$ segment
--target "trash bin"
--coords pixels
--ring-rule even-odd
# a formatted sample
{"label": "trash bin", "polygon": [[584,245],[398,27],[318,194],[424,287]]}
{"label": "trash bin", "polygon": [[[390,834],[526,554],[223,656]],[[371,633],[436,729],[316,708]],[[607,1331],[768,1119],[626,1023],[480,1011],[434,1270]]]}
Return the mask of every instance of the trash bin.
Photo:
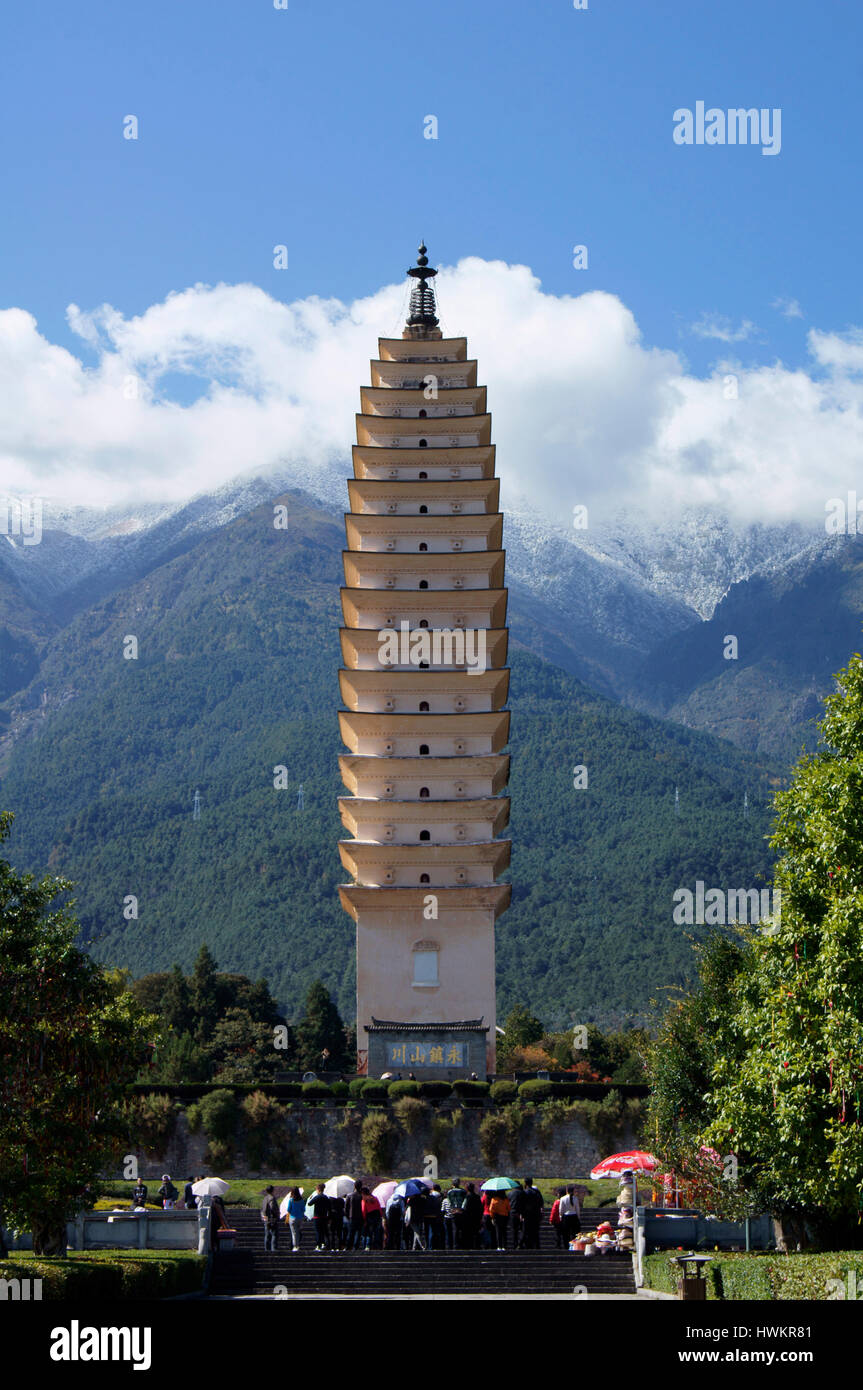
{"label": "trash bin", "polygon": [[707,1281],[702,1275],[684,1275],[680,1280],[678,1286],[678,1297],[685,1301],[706,1301],[707,1293]]}

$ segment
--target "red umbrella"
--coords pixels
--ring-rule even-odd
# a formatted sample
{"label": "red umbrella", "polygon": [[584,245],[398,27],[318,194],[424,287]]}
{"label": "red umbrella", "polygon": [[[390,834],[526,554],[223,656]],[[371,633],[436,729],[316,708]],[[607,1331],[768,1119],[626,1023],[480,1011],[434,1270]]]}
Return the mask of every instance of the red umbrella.
{"label": "red umbrella", "polygon": [[597,1179],[617,1176],[627,1171],[640,1172],[652,1172],[658,1167],[657,1160],[651,1155],[642,1151],[634,1150],[615,1154],[605,1159],[590,1172],[590,1179]]}

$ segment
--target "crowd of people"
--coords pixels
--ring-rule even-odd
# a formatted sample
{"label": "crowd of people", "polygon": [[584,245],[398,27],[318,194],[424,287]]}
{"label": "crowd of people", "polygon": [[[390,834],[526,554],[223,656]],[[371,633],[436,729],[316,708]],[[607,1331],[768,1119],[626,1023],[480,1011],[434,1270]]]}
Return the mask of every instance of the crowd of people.
{"label": "crowd of people", "polygon": [[558,1189],[546,1218],[544,1198],[530,1177],[511,1189],[477,1191],[474,1182],[463,1184],[457,1177],[445,1191],[438,1182],[429,1186],[416,1179],[400,1185],[384,1202],[358,1179],[346,1196],[327,1195],[322,1181],[307,1198],[299,1187],[293,1187],[280,1205],[271,1186],[266,1189],[260,1213],[264,1228],[265,1250],[276,1251],[281,1221],[289,1226],[293,1252],[299,1251],[302,1221],[314,1222],[316,1252],[395,1250],[473,1250],[540,1249],[540,1223],[547,1218],[555,1233],[558,1249],[585,1249],[590,1244],[603,1251],[632,1249],[632,1192],[623,1179],[617,1201],[619,1215],[616,1229],[610,1222],[601,1223],[596,1232],[582,1236],[581,1206],[576,1185]]}

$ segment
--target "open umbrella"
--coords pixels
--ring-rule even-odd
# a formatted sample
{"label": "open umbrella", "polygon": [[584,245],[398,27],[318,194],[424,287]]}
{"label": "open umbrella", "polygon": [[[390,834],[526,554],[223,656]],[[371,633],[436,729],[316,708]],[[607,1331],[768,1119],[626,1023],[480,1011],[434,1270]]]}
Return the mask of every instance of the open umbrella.
{"label": "open umbrella", "polygon": [[333,1177],[326,1182],[324,1189],[324,1195],[331,1197],[345,1197],[354,1191],[355,1183],[355,1179],[348,1175],[339,1175]]}
{"label": "open umbrella", "polygon": [[430,1189],[433,1184],[427,1180],[415,1178],[411,1178],[402,1182],[395,1187],[394,1194],[404,1198],[408,1198]]}
{"label": "open umbrella", "polygon": [[502,1191],[515,1189],[520,1185],[517,1181],[509,1177],[504,1176],[500,1176],[489,1179],[481,1185],[481,1191]]}
{"label": "open umbrella", "polygon": [[372,1193],[379,1201],[384,1208],[396,1189],[397,1185],[396,1181],[383,1181],[374,1188]]}
{"label": "open umbrella", "polygon": [[627,1171],[638,1172],[650,1172],[655,1171],[658,1165],[656,1159],[651,1155],[642,1151],[634,1150],[615,1154],[610,1156],[597,1165],[590,1173],[590,1179],[607,1178],[617,1176]]}
{"label": "open umbrella", "polygon": [[192,1185],[192,1192],[197,1196],[222,1196],[229,1190],[230,1183],[217,1177],[207,1177],[200,1180]]}
{"label": "open umbrella", "polygon": [[[284,1218],[288,1213],[288,1207],[291,1197],[291,1190],[289,1190],[283,1198],[279,1208],[280,1216]],[[298,1190],[302,1198],[304,1190],[301,1186]]]}

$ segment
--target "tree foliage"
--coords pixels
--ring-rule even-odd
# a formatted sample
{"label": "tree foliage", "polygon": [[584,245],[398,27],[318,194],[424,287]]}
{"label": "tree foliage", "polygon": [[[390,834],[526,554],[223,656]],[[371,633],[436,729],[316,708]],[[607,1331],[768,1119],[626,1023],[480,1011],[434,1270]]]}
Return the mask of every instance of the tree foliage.
{"label": "tree foliage", "polygon": [[[0,858],[0,1222],[32,1230],[36,1253],[65,1253],[65,1220],[74,1213],[86,1187],[95,1183],[101,1165],[124,1133],[120,1104],[125,1086],[146,1063],[155,1034],[156,1020],[142,1010],[128,990],[124,974],[105,971],[74,945],[79,927],[71,912],[72,902],[56,907],[56,900],[73,886],[65,879],[19,875],[6,860]],[[12,816],[0,814],[0,844],[8,837]]]}

